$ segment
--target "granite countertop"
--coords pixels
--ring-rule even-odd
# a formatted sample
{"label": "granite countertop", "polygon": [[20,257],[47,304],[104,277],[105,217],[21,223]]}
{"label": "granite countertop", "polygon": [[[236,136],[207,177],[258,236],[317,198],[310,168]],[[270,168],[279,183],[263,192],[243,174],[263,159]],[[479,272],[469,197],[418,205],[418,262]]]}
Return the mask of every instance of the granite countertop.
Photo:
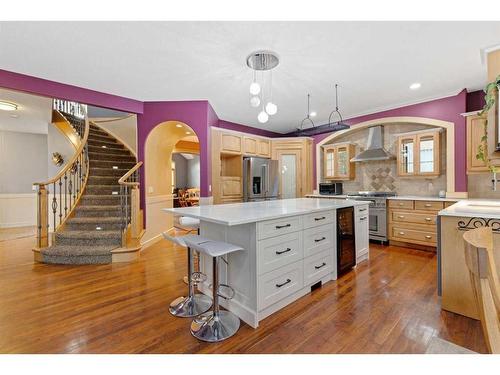
{"label": "granite countertop", "polygon": [[201,219],[199,220],[230,226],[251,223],[268,220],[310,213],[332,209],[336,209],[353,206],[366,205],[368,202],[348,200],[335,200],[304,198],[289,199],[255,202],[251,202],[217,205],[205,205],[181,208],[165,208],[161,210],[166,212]]}
{"label": "granite countertop", "polygon": [[454,202],[460,201],[462,199],[452,198],[442,198],[434,196],[426,196],[406,195],[400,195],[392,197],[388,197],[388,199],[395,200],[418,200],[433,201]]}
{"label": "granite countertop", "polygon": [[442,210],[437,213],[441,216],[466,217],[474,217],[483,218],[500,219],[500,200],[495,200],[469,199],[467,200],[461,200],[455,204],[449,207]]}

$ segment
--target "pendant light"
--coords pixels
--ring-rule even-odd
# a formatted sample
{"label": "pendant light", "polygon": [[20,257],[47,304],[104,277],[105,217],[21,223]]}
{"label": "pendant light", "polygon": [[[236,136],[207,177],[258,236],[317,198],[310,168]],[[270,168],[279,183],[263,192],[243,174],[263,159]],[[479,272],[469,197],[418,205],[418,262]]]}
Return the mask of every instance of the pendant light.
{"label": "pendant light", "polygon": [[249,90],[250,94],[254,95],[258,95],[260,93],[261,89],[260,84],[257,82],[256,77],[256,72],[254,69],[254,74],[253,81],[250,86]]}
{"label": "pendant light", "polygon": [[272,116],[276,114],[278,109],[276,104],[273,103],[273,98],[272,79],[272,69],[270,72],[270,84],[269,82],[270,99],[268,103],[267,103],[265,107],[266,113],[267,113]]}
{"label": "pendant light", "polygon": [[[334,110],[330,113],[329,117],[328,126],[330,127],[337,126],[341,126],[346,124],[343,124],[343,119],[341,114],[339,110],[338,101],[338,84],[335,84],[335,101],[336,105]],[[336,124],[332,124],[331,120],[333,115],[337,114],[339,118],[339,120]]]}
{"label": "pendant light", "polygon": [[307,114],[305,118],[301,121],[300,126],[299,128],[298,126],[298,130],[301,131],[303,130],[303,126],[308,123],[312,125],[312,127],[315,127],[315,125],[310,115],[310,94],[307,94]]}

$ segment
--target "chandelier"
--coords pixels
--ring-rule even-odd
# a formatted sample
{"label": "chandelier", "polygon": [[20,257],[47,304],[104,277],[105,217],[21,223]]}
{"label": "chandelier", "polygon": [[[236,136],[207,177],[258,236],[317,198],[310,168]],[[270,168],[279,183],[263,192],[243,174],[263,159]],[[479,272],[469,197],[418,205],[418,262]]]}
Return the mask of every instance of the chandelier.
{"label": "chandelier", "polygon": [[[272,81],[272,71],[279,63],[279,58],[274,52],[266,51],[257,51],[250,54],[246,59],[247,66],[253,70],[253,80],[249,87],[250,97],[250,105],[255,108],[260,108],[257,118],[260,123],[265,123],[269,120],[269,116],[276,115],[278,108],[273,100]],[[257,73],[260,73],[260,81],[258,78]]]}

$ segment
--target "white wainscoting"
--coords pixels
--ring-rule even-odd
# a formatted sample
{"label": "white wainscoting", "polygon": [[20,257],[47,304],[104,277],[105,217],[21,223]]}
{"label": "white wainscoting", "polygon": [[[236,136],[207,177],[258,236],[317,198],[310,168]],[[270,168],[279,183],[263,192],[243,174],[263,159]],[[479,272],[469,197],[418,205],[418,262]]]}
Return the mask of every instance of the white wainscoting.
{"label": "white wainscoting", "polygon": [[173,215],[163,212],[162,209],[173,207],[173,194],[168,195],[163,195],[150,197],[146,197],[146,231],[141,241],[143,248],[150,246],[161,239],[162,232],[171,230],[173,226]]}
{"label": "white wainscoting", "polygon": [[9,228],[29,226],[35,226],[37,221],[36,200],[36,193],[24,193],[22,194],[0,194],[0,228]]}

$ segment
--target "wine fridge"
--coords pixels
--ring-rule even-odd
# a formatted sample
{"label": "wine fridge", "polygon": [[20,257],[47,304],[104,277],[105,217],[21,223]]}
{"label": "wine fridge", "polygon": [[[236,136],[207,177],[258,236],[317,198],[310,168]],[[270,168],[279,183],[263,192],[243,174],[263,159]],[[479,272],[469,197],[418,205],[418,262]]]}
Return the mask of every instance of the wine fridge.
{"label": "wine fridge", "polygon": [[354,207],[345,207],[337,210],[337,277],[353,268],[356,262],[355,247],[355,232],[354,211]]}

